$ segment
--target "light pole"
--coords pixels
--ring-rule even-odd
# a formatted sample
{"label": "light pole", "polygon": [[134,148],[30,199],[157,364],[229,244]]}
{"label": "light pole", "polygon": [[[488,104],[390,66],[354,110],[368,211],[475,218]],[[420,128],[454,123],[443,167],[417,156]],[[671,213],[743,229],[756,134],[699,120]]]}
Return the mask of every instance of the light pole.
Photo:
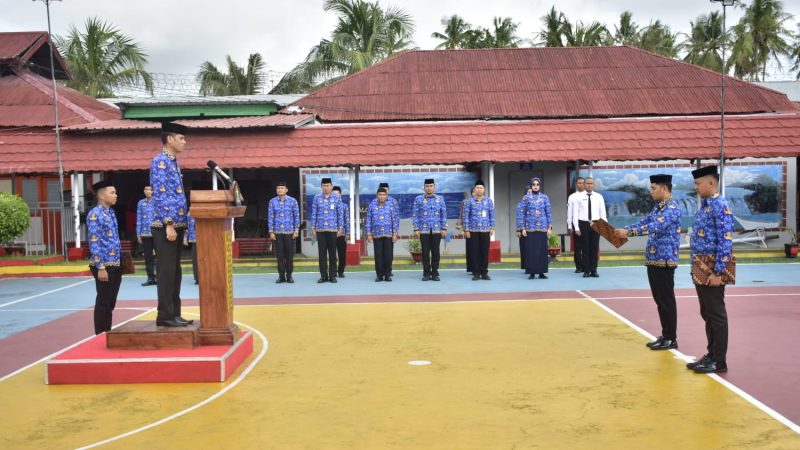
{"label": "light pole", "polygon": [[[67,259],[65,226],[64,215],[64,173],[62,161],[60,134],[57,85],[55,76],[54,61],[54,48],[55,44],[52,38],[50,15],[50,3],[62,0],[32,0],[35,1],[42,1],[46,6],[49,46],[50,50],[49,54],[50,62],[51,77],[53,92],[54,113],[57,161],[59,177],[59,205],[61,230],[61,249],[63,257]],[[76,236],[76,245],[79,240],[79,236]]]}
{"label": "light pole", "polygon": [[724,142],[725,128],[725,71],[725,45],[727,29],[726,28],[726,8],[735,4],[736,0],[709,0],[713,3],[721,3],[723,7],[723,23],[721,41],[721,47],[722,53],[720,74],[721,76],[721,93],[720,108],[721,112],[720,117],[721,122],[720,129],[720,149],[719,172],[719,182],[720,194],[724,196],[724,178],[725,156]]}

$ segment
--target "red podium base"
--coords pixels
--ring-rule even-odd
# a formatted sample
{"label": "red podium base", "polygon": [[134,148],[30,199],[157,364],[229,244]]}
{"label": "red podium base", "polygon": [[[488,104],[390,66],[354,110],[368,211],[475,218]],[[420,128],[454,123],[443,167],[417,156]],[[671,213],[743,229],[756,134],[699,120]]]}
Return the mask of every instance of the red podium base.
{"label": "red podium base", "polygon": [[45,379],[45,384],[112,384],[147,383],[225,382],[253,351],[253,333],[249,330],[234,345],[214,346],[202,346],[191,349],[147,350],[107,350],[106,333],[99,335],[47,361]]}
{"label": "red podium base", "polygon": [[360,247],[359,243],[353,244],[348,243],[346,250],[346,265],[353,266],[360,265]]}
{"label": "red podium base", "polygon": [[494,241],[490,241],[489,252],[489,263],[501,263],[501,245],[500,241],[496,240]]}

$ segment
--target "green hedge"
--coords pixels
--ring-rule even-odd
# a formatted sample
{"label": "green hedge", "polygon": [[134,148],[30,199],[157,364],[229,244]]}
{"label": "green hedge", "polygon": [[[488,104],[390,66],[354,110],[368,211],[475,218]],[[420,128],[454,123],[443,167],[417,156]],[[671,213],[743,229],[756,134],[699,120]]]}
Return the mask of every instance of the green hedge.
{"label": "green hedge", "polygon": [[24,233],[30,225],[30,212],[26,203],[18,196],[0,191],[0,244],[4,243],[8,243]]}

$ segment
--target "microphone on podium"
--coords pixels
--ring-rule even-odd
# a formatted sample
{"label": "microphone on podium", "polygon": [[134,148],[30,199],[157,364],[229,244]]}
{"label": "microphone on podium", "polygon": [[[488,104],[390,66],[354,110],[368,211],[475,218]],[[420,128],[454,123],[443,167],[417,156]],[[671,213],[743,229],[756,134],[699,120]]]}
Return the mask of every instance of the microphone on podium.
{"label": "microphone on podium", "polygon": [[233,183],[233,180],[212,160],[207,161],[207,166],[221,178],[229,184],[229,185]]}

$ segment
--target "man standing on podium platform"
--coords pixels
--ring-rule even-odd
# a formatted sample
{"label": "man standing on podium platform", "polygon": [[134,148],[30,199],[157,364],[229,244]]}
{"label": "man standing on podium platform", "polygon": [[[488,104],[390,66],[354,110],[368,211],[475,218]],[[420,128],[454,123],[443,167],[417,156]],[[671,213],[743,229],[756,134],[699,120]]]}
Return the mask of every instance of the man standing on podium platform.
{"label": "man standing on podium platform", "polygon": [[637,223],[615,230],[615,235],[620,238],[631,236],[648,236],[645,253],[647,273],[652,295],[656,303],[661,325],[661,334],[655,341],[645,344],[652,350],[662,350],[677,349],[677,310],[674,289],[674,275],[679,256],[681,218],[682,214],[679,205],[672,197],[672,176],[664,174],[650,176],[650,194],[656,204],[650,213]]}
{"label": "man standing on podium platform", "polygon": [[177,157],[185,147],[185,136],[189,128],[175,123],[162,123],[161,139],[164,148],[152,160],[150,171],[150,184],[153,188],[154,210],[154,218],[151,229],[157,256],[157,273],[158,313],[156,321],[157,326],[176,327],[183,327],[194,321],[182,319],[180,292],[182,274],[180,263],[182,242],[188,221],[188,207]]}

